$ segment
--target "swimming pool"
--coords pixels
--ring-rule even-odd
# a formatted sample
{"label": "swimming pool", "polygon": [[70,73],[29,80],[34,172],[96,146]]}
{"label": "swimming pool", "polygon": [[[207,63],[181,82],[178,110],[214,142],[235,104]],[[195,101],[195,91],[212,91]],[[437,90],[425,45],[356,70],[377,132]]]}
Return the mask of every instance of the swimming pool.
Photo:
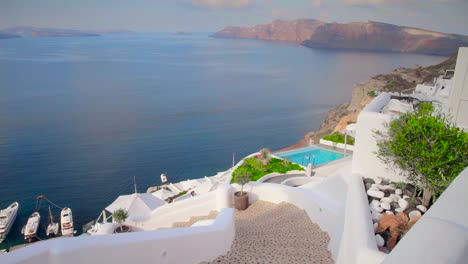
{"label": "swimming pool", "polygon": [[274,153],[278,156],[284,158],[301,165],[306,166],[309,162],[315,167],[329,162],[343,158],[345,154],[337,152],[323,149],[315,147],[310,147],[308,148],[302,148],[294,150],[282,152]]}

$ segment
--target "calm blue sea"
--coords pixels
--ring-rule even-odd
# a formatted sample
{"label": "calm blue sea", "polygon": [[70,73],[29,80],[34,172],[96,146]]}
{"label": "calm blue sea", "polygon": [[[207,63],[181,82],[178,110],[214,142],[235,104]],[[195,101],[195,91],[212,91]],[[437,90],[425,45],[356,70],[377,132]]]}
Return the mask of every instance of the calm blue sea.
{"label": "calm blue sea", "polygon": [[[159,175],[165,171],[172,182],[212,175],[229,168],[233,151],[238,158],[265,147],[275,150],[297,142],[307,132],[318,128],[328,109],[349,99],[354,83],[362,82],[374,74],[383,73],[400,66],[427,65],[439,62],[444,58],[418,55],[353,52],[326,50],[316,50],[298,46],[250,40],[230,40],[209,38],[207,33],[179,36],[164,33],[138,34],[75,38],[21,38],[0,41],[0,208],[5,207],[13,201],[20,202],[20,212],[9,237],[0,247],[23,242],[19,231],[34,209],[36,195],[43,194],[59,205],[72,207],[76,226],[80,231],[83,224],[96,218],[102,209],[121,194],[133,192],[133,176],[136,176],[139,191],[144,192],[150,186],[160,184]],[[47,225],[46,207],[42,207],[42,225]],[[60,211],[54,209],[56,220]]]}

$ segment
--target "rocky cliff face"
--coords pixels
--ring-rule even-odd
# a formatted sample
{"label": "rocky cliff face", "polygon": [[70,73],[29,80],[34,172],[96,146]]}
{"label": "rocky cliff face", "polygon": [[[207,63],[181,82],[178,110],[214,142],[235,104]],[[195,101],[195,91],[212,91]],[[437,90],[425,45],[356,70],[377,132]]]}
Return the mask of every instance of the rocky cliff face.
{"label": "rocky cliff face", "polygon": [[275,41],[281,41],[300,44],[309,39],[319,27],[325,23],[321,21],[310,19],[299,19],[301,20],[288,21],[276,20],[268,24],[258,25],[251,27],[241,27],[229,26],[214,34],[213,37],[222,38],[238,38],[257,39]]}
{"label": "rocky cliff face", "polygon": [[318,142],[321,137],[335,131],[341,131],[345,129],[348,123],[355,122],[360,111],[374,98],[368,94],[372,91],[378,91],[395,92],[410,93],[414,90],[417,84],[432,80],[433,78],[444,74],[446,70],[455,68],[457,54],[454,54],[442,63],[428,67],[398,68],[387,74],[380,74],[372,77],[365,82],[354,85],[352,96],[350,102],[337,106],[329,111],[318,130],[308,133],[302,141],[307,142],[311,141]]}
{"label": "rocky cliff face", "polygon": [[459,35],[442,33],[421,29],[399,26],[376,22],[355,22],[346,24],[332,23],[327,23],[317,20],[310,20],[302,19],[300,20],[286,21],[276,20],[269,24],[259,25],[251,27],[228,27],[214,34],[213,37],[228,38],[244,38],[277,41],[283,41],[300,44],[308,47],[315,48],[348,49],[391,52],[420,53],[424,54],[445,55],[449,55],[457,51],[458,47],[468,45],[468,37]]}

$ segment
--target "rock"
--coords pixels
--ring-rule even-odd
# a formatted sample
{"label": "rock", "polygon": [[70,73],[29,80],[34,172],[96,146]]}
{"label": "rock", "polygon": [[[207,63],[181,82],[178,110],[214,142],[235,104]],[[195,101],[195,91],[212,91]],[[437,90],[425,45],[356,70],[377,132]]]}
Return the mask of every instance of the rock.
{"label": "rock", "polygon": [[378,225],[377,221],[375,224],[374,222],[374,233],[377,229]]}
{"label": "rock", "polygon": [[367,195],[372,197],[380,199],[384,197],[384,192],[380,191],[372,190],[373,189],[367,191]]}
{"label": "rock", "polygon": [[367,191],[368,190],[372,188],[372,184],[370,183],[365,183],[365,187]]}
{"label": "rock", "polygon": [[402,212],[405,210],[401,208],[396,208],[395,211],[397,213]]}
{"label": "rock", "polygon": [[407,195],[403,195],[403,199],[409,199],[411,197]]}
{"label": "rock", "polygon": [[396,195],[402,195],[402,190],[400,189],[396,189],[395,192]]}
{"label": "rock", "polygon": [[427,210],[427,208],[426,207],[422,205],[419,205],[415,207],[421,211],[421,212],[425,213]]}
{"label": "rock", "polygon": [[390,194],[389,198],[391,198],[393,202],[398,202],[399,199],[401,199],[401,197],[397,195],[393,194]]}
{"label": "rock", "polygon": [[390,210],[391,208],[390,203],[386,202],[382,202],[380,206],[382,208],[386,210]]}
{"label": "rock", "polygon": [[370,206],[371,213],[372,212],[373,212],[381,213],[385,210],[379,206],[378,207]]}
{"label": "rock", "polygon": [[367,183],[373,184],[376,182],[371,178],[366,178],[363,180]]}
{"label": "rock", "polygon": [[393,202],[393,199],[389,197],[385,197],[381,199],[380,198],[380,202],[384,202],[391,203]]}
{"label": "rock", "polygon": [[370,204],[370,206],[375,207],[379,207],[381,203],[382,202],[380,202],[377,200],[372,200]]}
{"label": "rock", "polygon": [[382,190],[385,191],[394,191],[395,189],[395,188],[389,185],[385,185],[379,188]]}
{"label": "rock", "polygon": [[408,215],[410,219],[413,219],[415,217],[421,217],[421,212],[416,210],[412,211],[408,214]]}
{"label": "rock", "polygon": [[375,179],[374,180],[376,184],[381,184],[382,180],[381,178],[377,178]]}
{"label": "rock", "polygon": [[380,220],[381,216],[381,214],[375,211],[373,211],[371,215],[373,220],[377,221]]}
{"label": "rock", "polygon": [[397,202],[393,202],[390,204],[393,210],[397,208],[399,208],[399,204]]}
{"label": "rock", "polygon": [[382,236],[378,234],[376,235],[375,236],[376,242],[379,247],[380,247],[384,246],[385,242]]}
{"label": "rock", "polygon": [[390,215],[394,215],[393,211],[386,211],[385,213]]}
{"label": "rock", "polygon": [[408,207],[409,204],[408,201],[407,201],[404,199],[399,199],[398,202],[399,206],[404,210]]}

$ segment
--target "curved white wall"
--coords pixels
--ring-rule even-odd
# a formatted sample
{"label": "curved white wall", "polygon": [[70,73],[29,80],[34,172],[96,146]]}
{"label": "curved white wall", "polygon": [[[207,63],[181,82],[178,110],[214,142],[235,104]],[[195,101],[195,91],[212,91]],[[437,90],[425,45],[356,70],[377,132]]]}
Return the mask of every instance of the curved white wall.
{"label": "curved white wall", "polygon": [[83,236],[72,238],[61,238],[35,243],[27,247],[5,254],[0,255],[0,263],[4,264],[15,263],[27,264],[61,263],[71,264],[92,263],[197,263],[204,261],[210,261],[221,255],[225,254],[229,251],[235,236],[234,211],[230,208],[224,208],[212,225],[196,227],[119,234],[96,236]]}
{"label": "curved white wall", "polygon": [[358,117],[356,125],[356,135],[353,156],[352,173],[359,174],[367,178],[375,178],[382,177],[396,182],[399,181],[404,181],[403,177],[399,175],[398,171],[390,168],[379,159],[377,157],[375,153],[378,149],[374,132],[375,130],[386,131],[385,124],[392,120],[390,115],[380,113],[380,111],[390,100],[390,94],[386,93],[382,93],[362,110]]}

